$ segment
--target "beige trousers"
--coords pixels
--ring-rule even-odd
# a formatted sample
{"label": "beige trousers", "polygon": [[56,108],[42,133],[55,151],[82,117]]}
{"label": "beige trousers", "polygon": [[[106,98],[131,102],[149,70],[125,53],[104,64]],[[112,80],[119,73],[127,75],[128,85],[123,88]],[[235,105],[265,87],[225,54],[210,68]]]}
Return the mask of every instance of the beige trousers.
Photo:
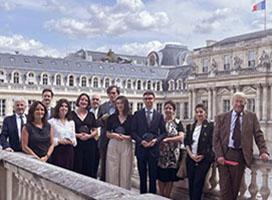
{"label": "beige trousers", "polygon": [[111,139],[109,142],[107,151],[106,166],[106,182],[113,184],[126,189],[130,189],[131,187],[132,165],[133,160],[132,143],[131,141],[119,141],[115,139]]}

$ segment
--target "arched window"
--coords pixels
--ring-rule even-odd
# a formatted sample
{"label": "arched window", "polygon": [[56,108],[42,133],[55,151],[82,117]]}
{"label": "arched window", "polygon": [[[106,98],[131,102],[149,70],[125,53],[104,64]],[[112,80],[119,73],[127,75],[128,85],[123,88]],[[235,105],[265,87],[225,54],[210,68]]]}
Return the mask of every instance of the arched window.
{"label": "arched window", "polygon": [[0,71],[0,83],[4,83],[5,81],[5,75],[4,71]]}
{"label": "arched window", "polygon": [[42,77],[42,85],[48,85],[48,75],[47,74],[43,74]]}
{"label": "arched window", "polygon": [[151,81],[147,81],[147,90],[151,90]]}
{"label": "arched window", "polygon": [[93,88],[98,88],[98,79],[99,78],[95,77],[93,79]]}
{"label": "arched window", "polygon": [[137,83],[137,90],[141,90],[141,80],[138,80]]}
{"label": "arched window", "polygon": [[81,86],[83,87],[87,87],[87,79],[84,75],[81,79]]}
{"label": "arched window", "polygon": [[29,85],[33,85],[35,81],[35,76],[33,72],[29,72],[28,75],[28,83]]}
{"label": "arched window", "polygon": [[161,90],[161,86],[160,82],[157,82],[156,86],[156,90],[159,91]]}
{"label": "arched window", "polygon": [[72,75],[70,75],[68,79],[68,86],[74,87],[72,86],[74,86],[74,76]]}
{"label": "arched window", "polygon": [[57,86],[61,85],[62,81],[61,80],[61,76],[62,75],[58,74],[56,76],[56,85],[59,85]]}
{"label": "arched window", "polygon": [[19,84],[20,82],[20,76],[19,72],[14,72],[13,75],[13,83],[15,84]]}
{"label": "arched window", "polygon": [[109,78],[106,78],[104,84],[105,88],[108,88],[110,86],[110,82]]}
{"label": "arched window", "polygon": [[132,84],[130,79],[128,80],[127,81],[127,89],[132,89]]}

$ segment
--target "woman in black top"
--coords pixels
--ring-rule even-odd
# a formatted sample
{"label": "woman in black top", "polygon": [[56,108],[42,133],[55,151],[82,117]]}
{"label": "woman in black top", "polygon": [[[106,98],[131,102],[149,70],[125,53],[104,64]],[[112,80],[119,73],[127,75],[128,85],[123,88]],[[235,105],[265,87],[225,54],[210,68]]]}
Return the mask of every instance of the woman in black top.
{"label": "woman in black top", "polygon": [[106,167],[106,181],[110,183],[127,189],[131,188],[132,163],[133,156],[132,151],[132,143],[130,134],[131,132],[131,127],[132,117],[129,113],[129,102],[125,96],[119,96],[116,100],[116,113],[110,116],[107,122],[107,136],[110,140],[108,146],[107,152]]}
{"label": "woman in black top", "polygon": [[98,151],[97,142],[95,138],[97,134],[97,126],[94,114],[89,112],[90,100],[89,96],[85,93],[81,93],[77,99],[76,103],[77,109],[71,113],[73,119],[75,123],[75,129],[77,141],[77,146],[75,147],[74,162],[74,171],[79,173],[90,177],[97,178],[97,173],[99,161],[99,155]]}
{"label": "woman in black top", "polygon": [[189,195],[191,200],[198,200],[202,199],[203,188],[205,181],[206,174],[207,174],[213,160],[212,142],[213,130],[213,123],[206,120],[207,113],[206,109],[203,104],[198,104],[195,108],[195,115],[196,121],[191,125],[187,125],[186,130],[186,135],[184,143],[187,150],[187,154],[188,154],[186,162],[187,170],[187,174],[189,182]]}
{"label": "woman in black top", "polygon": [[47,121],[47,111],[45,106],[40,101],[36,101],[31,105],[27,118],[27,122],[22,131],[22,149],[25,153],[29,154],[42,161],[47,162],[51,155],[54,149],[54,141],[53,130],[52,130],[50,125]]}

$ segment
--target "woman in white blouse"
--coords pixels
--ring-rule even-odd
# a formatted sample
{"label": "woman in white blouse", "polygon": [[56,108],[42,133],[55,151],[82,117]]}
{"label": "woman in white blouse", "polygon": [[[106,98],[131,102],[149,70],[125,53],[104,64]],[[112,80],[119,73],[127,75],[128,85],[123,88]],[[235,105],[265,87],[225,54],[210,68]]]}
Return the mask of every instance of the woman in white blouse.
{"label": "woman in white blouse", "polygon": [[212,148],[213,123],[207,121],[207,110],[203,104],[198,104],[195,108],[195,115],[196,121],[192,124],[186,125],[186,136],[184,141],[187,151],[187,157],[186,161],[187,173],[189,184],[189,192],[190,200],[202,200],[202,193],[206,175],[213,161],[214,155]]}
{"label": "woman in white blouse", "polygon": [[74,149],[73,147],[77,145],[75,134],[75,125],[74,121],[70,119],[70,115],[71,109],[70,105],[67,99],[60,99],[57,103],[57,104],[54,110],[55,111],[52,119],[48,120],[51,125],[54,131],[54,140],[55,148],[52,157],[52,163],[58,166],[68,169],[73,169],[74,157]]}

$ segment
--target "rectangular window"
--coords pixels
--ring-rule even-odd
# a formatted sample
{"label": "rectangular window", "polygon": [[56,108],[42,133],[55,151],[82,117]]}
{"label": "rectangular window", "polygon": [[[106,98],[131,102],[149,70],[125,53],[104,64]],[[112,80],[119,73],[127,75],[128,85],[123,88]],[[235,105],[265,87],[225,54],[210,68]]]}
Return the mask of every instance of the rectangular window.
{"label": "rectangular window", "polygon": [[227,112],[230,111],[230,100],[228,99],[224,99],[223,102],[223,112]]}
{"label": "rectangular window", "polygon": [[35,100],[31,99],[29,99],[28,102],[28,108],[30,108],[30,107]]}
{"label": "rectangular window", "polygon": [[255,112],[255,99],[253,98],[249,98],[247,101],[247,110],[252,111],[250,112]]}
{"label": "rectangular window", "polygon": [[178,101],[176,104],[176,116],[179,120],[181,118],[180,113],[181,115],[180,110],[180,104]]}
{"label": "rectangular window", "polygon": [[133,103],[131,101],[129,104],[129,109],[131,114],[133,114]]}
{"label": "rectangular window", "polygon": [[231,59],[229,55],[225,55],[224,58],[224,70],[230,70],[230,67]]}
{"label": "rectangular window", "polygon": [[162,113],[162,103],[157,103],[157,111],[161,113]]}
{"label": "rectangular window", "polygon": [[253,67],[251,68],[255,67],[255,62],[256,58],[255,51],[253,50],[249,50],[248,53],[248,67]]}
{"label": "rectangular window", "polygon": [[184,108],[183,119],[189,119],[189,107],[188,102],[184,102]]}
{"label": "rectangular window", "polygon": [[142,109],[143,107],[143,103],[137,103],[137,111]]}
{"label": "rectangular window", "polygon": [[204,58],[203,61],[203,66],[202,71],[203,73],[207,73],[208,72],[209,60],[208,58]]}
{"label": "rectangular window", "polygon": [[0,116],[4,117],[6,114],[6,99],[0,99]]}
{"label": "rectangular window", "polygon": [[71,109],[73,112],[76,108],[76,102],[74,101],[69,101],[70,107],[71,105]]}
{"label": "rectangular window", "polygon": [[208,108],[208,101],[206,100],[202,100],[202,103],[207,110]]}

